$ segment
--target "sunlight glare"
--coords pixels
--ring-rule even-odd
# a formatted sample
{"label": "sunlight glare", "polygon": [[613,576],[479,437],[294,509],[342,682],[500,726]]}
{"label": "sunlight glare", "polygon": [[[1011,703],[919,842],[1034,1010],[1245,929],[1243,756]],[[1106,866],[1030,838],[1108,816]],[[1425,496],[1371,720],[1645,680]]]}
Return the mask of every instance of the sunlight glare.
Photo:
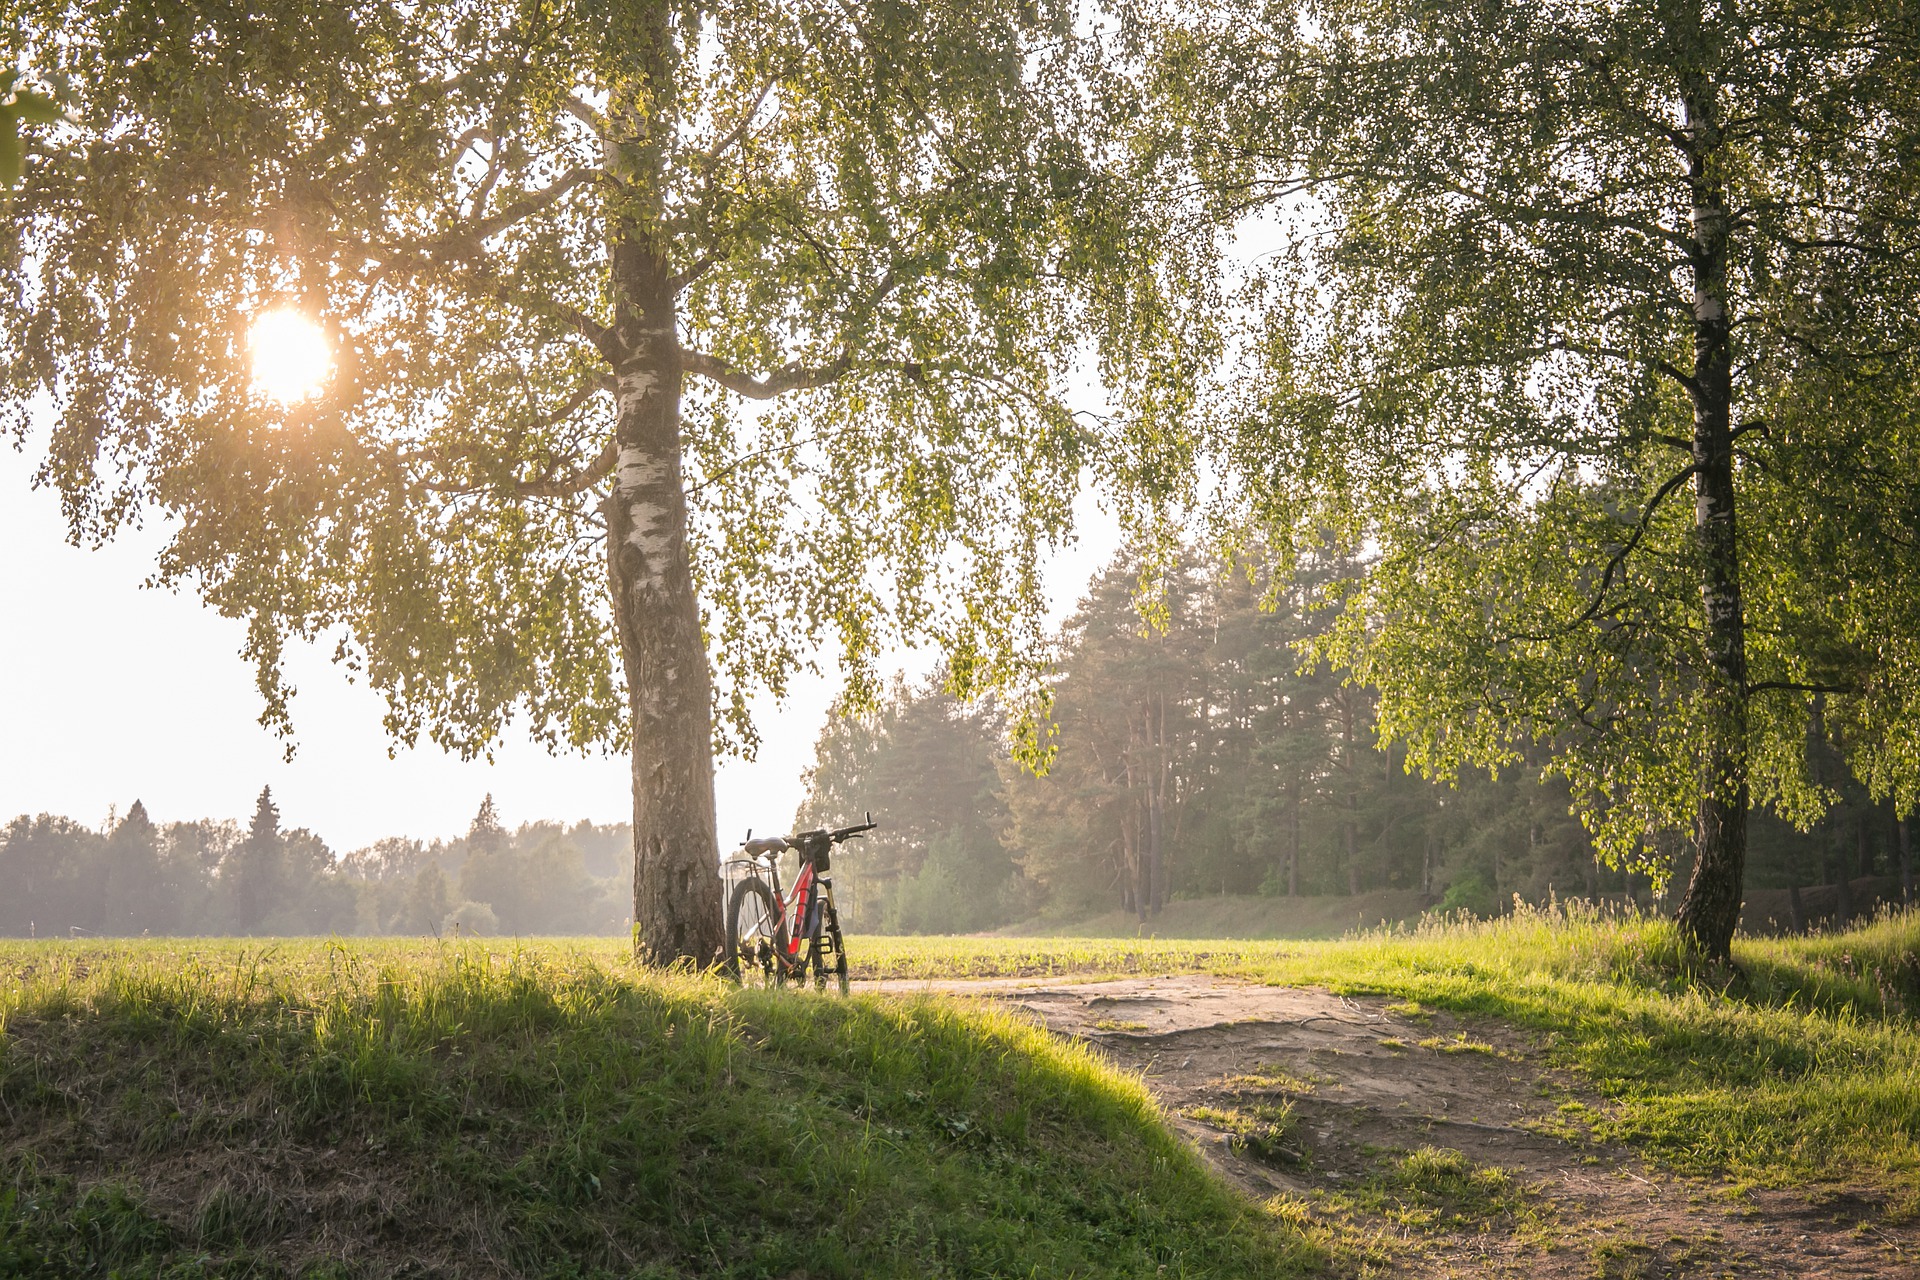
{"label": "sunlight glare", "polygon": [[296,310],[282,309],[264,313],[253,322],[249,335],[254,387],[286,406],[313,396],[321,389],[332,369],[332,359],[326,335],[314,321]]}

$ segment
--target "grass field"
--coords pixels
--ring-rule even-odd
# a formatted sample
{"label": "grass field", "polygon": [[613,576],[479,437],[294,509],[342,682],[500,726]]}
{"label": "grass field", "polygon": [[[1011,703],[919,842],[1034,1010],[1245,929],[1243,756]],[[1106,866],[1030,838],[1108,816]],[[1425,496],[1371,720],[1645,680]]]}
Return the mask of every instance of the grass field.
{"label": "grass field", "polygon": [[[966,1000],[733,991],[714,979],[637,972],[619,942],[183,941],[0,944],[0,1275],[394,1274],[405,1259],[517,1274],[568,1276],[1283,1276],[1343,1267],[1335,1238],[1288,1205],[1254,1206],[1222,1189],[1170,1132],[1142,1085],[1022,1021]],[[1558,911],[1318,942],[858,938],[855,976],[918,979],[1198,972],[1396,997],[1407,1014],[1429,1008],[1503,1019],[1530,1032],[1609,1101],[1582,1121],[1674,1168],[1775,1184],[1874,1184],[1920,1213],[1920,916],[1892,917],[1843,935],[1736,943],[1737,973],[1690,969],[1663,922]]]}
{"label": "grass field", "polygon": [[1337,939],[1357,929],[1419,919],[1431,900],[1417,890],[1383,890],[1358,895],[1286,896],[1218,895],[1170,901],[1150,923],[1142,925],[1132,913],[1115,911],[1066,922],[1030,921],[997,932],[1010,936],[1077,938],[1127,938],[1143,936],[1182,939]]}

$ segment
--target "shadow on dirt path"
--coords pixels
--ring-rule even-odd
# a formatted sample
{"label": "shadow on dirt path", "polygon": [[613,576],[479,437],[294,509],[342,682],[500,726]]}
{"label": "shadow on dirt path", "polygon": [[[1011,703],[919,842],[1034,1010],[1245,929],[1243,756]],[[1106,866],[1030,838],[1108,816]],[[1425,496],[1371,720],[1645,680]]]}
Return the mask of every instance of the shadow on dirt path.
{"label": "shadow on dirt path", "polygon": [[1390,1274],[1411,1277],[1527,1276],[1545,1280],[1679,1280],[1698,1276],[1920,1280],[1920,1230],[1886,1222],[1883,1201],[1873,1194],[1806,1196],[1680,1177],[1648,1167],[1631,1150],[1595,1143],[1589,1127],[1608,1107],[1568,1074],[1551,1070],[1529,1037],[1500,1024],[1317,990],[1265,987],[1195,975],[1067,984],[1014,980],[860,983],[863,990],[948,992],[993,999],[1026,1009],[1059,1034],[1093,1042],[1118,1066],[1138,1072],[1161,1099],[1175,1124],[1223,1176],[1260,1200],[1285,1195],[1372,1238]]}

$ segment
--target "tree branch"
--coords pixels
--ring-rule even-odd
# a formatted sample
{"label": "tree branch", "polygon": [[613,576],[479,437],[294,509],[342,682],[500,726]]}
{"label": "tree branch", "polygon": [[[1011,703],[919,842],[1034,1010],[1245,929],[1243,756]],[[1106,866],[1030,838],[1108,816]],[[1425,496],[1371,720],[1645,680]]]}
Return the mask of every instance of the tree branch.
{"label": "tree branch", "polygon": [[1748,696],[1765,691],[1794,691],[1812,693],[1829,693],[1845,695],[1854,695],[1862,692],[1857,684],[1822,684],[1785,681],[1764,681],[1748,684],[1745,691]]}
{"label": "tree branch", "polygon": [[516,496],[534,498],[562,498],[576,495],[595,486],[613,472],[617,458],[617,444],[610,438],[597,457],[568,476],[548,480],[515,482]]}
{"label": "tree branch", "polygon": [[[813,389],[827,385],[841,378],[852,366],[851,357],[845,353],[823,366],[804,366],[790,363],[762,378],[756,378],[719,357],[695,350],[685,350],[681,356],[684,371],[706,378],[729,390],[752,399],[767,400],[794,390]],[[918,373],[920,365],[901,366]]]}
{"label": "tree branch", "polygon": [[517,307],[523,307],[542,312],[572,329],[593,344],[611,366],[619,366],[621,355],[610,326],[604,325],[577,308],[553,298],[542,296],[530,299],[521,297],[496,278],[479,269],[466,272],[464,277],[486,295]]}
{"label": "tree branch", "polygon": [[683,290],[703,276],[717,264],[719,258],[712,251],[704,254],[684,270],[671,276],[669,280],[669,288],[676,294]]}
{"label": "tree branch", "polygon": [[521,198],[497,214],[479,221],[450,238],[456,243],[464,239],[476,245],[525,219],[550,207],[578,186],[596,179],[601,172],[596,168],[580,166],[571,169],[546,187],[523,193]]}
{"label": "tree branch", "polygon": [[801,439],[767,447],[734,456],[718,469],[687,486],[687,493],[689,497],[718,482],[748,463],[762,458],[791,452],[818,442],[828,437],[823,433]]}
{"label": "tree branch", "polygon": [[[612,472],[617,452],[614,442],[610,440],[592,461],[562,476],[511,481],[513,495],[524,498],[561,498],[573,496],[593,486]],[[545,429],[566,421],[597,394],[614,390],[611,377],[599,377],[586,382],[562,403],[536,420],[513,428],[511,435],[517,443],[528,431]],[[461,494],[486,491],[494,485],[423,480],[420,486],[434,492]],[[396,455],[393,460],[402,463],[426,463],[438,466],[448,461],[449,455],[436,448],[416,453]],[[453,451],[451,457],[471,457],[477,451],[470,446]]]}
{"label": "tree branch", "polygon": [[606,132],[606,122],[601,113],[577,96],[571,95],[562,103],[562,109],[582,122],[594,135],[597,139],[604,139]]}
{"label": "tree branch", "polygon": [[[563,476],[537,480],[512,480],[510,492],[514,497],[532,499],[556,499],[574,496],[589,489],[612,474],[617,460],[616,442],[610,439],[596,457],[576,470]],[[429,479],[418,481],[420,487],[432,492],[459,495],[496,491],[498,486],[483,482],[458,482]]]}
{"label": "tree branch", "polygon": [[473,126],[454,140],[448,153],[449,163],[457,164],[476,141],[486,141],[498,148],[497,139],[490,129],[484,126]]}
{"label": "tree branch", "polygon": [[716,160],[744,135],[777,82],[777,77],[769,77],[739,120],[703,154],[709,162]]}
{"label": "tree branch", "polygon": [[1672,379],[1691,392],[1695,386],[1694,379],[1667,361],[1657,357],[1645,357],[1623,349],[1554,339],[1538,346],[1509,349],[1484,358],[1431,362],[1418,368],[1421,374],[1444,372],[1461,369],[1495,367],[1521,359],[1535,359],[1558,353],[1589,356],[1632,364],[1642,364]]}
{"label": "tree branch", "polygon": [[1689,465],[1665,482],[1643,509],[1634,531],[1606,565],[1601,581],[1591,601],[1578,617],[1553,631],[1537,634],[1512,634],[1503,641],[1522,640],[1541,642],[1570,632],[1590,621],[1600,613],[1615,576],[1627,559],[1644,538],[1659,507],[1677,488],[1695,473],[1697,466]]}

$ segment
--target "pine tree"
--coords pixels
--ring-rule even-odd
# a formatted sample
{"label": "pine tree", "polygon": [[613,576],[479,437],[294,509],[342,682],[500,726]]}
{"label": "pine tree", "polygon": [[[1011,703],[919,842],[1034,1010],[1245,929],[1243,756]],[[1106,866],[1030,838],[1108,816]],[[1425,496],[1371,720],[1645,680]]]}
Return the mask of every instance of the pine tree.
{"label": "pine tree", "polygon": [[101,933],[130,936],[145,933],[169,933],[175,926],[174,894],[165,871],[159,834],[141,801],[136,799],[110,836],[105,849]]}
{"label": "pine tree", "polygon": [[227,886],[232,931],[244,935],[263,931],[270,916],[281,906],[287,880],[279,811],[272,799],[270,787],[262,786],[247,836],[231,853],[221,868],[221,877]]}
{"label": "pine tree", "polygon": [[864,715],[837,703],[819,740],[804,802],[794,820],[797,829],[843,825],[871,811],[881,827],[837,856],[835,864],[847,921],[862,928],[909,932],[969,931],[1004,923],[1022,912],[1029,895],[1000,836],[1008,816],[999,796],[998,759],[1007,753],[1006,730],[998,707],[990,701],[966,704],[945,690],[940,672],[916,689],[899,682],[878,708]]}

